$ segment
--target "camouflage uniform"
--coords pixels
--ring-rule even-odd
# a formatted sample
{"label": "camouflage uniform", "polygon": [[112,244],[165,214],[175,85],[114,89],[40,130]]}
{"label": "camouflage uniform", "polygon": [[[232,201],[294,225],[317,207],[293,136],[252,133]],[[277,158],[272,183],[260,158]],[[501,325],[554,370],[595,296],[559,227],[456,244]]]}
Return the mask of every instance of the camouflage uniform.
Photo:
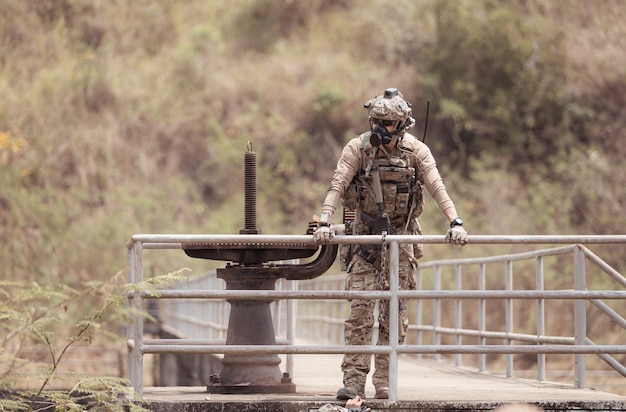
{"label": "camouflage uniform", "polygon": [[[344,147],[322,207],[322,215],[332,216],[341,201],[345,210],[354,210],[356,220],[350,225],[353,234],[373,234],[372,216],[380,213],[380,203],[375,202],[371,184],[374,169],[380,182],[385,215],[389,218],[391,234],[421,234],[418,217],[423,211],[423,187],[427,190],[442,211],[454,207],[441,178],[430,150],[427,146],[405,130],[415,123],[408,104],[397,93],[396,89],[396,95],[389,98],[380,96],[367,103],[372,130],[350,140]],[[340,254],[343,269],[347,270],[346,289],[360,291],[389,290],[389,264],[384,269],[381,265],[383,248],[372,245],[349,245],[347,253],[344,245]],[[370,345],[372,340],[375,300],[353,300],[350,304],[350,314],[345,323],[345,345]],[[346,388],[352,388],[363,397],[366,378],[370,370],[371,354],[346,354],[342,363],[343,381]],[[399,284],[401,289],[414,290],[416,286],[415,272],[418,260],[422,255],[422,245],[402,244],[399,265]],[[398,141],[393,147],[376,135],[373,121],[382,119],[398,120],[395,133]],[[379,326],[378,345],[389,345],[389,300],[380,300],[379,305]],[[377,389],[389,386],[388,355],[376,355],[373,382]],[[399,344],[404,342],[408,325],[406,302],[400,302],[400,317]]]}
{"label": "camouflage uniform", "polygon": [[[350,305],[350,314],[344,325],[344,339],[346,345],[369,345],[372,340],[372,332],[374,321],[375,300],[351,300]],[[369,263],[361,256],[354,254],[350,264],[351,268],[346,279],[346,290],[363,291],[388,290],[390,286],[385,274],[379,272],[373,264]],[[370,369],[371,355],[367,354],[346,354],[341,365],[344,375],[344,385],[359,388],[364,388],[367,375]],[[416,285],[414,271],[416,264],[411,245],[403,245],[400,259],[399,276],[400,289],[414,290]],[[389,355],[376,354],[374,358],[375,362],[375,369],[372,380],[376,388],[388,386],[389,378]],[[389,345],[389,300],[380,300],[378,319],[379,325],[377,345]],[[408,326],[408,316],[406,308],[406,302],[401,302],[399,317],[401,324],[399,332],[399,343],[404,343]]]}

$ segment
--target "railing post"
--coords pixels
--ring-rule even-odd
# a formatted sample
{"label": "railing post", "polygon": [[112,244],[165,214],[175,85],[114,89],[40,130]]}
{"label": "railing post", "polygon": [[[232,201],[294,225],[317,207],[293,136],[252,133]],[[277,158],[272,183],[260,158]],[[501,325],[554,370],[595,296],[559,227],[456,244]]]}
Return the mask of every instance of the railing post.
{"label": "railing post", "polygon": [[[142,396],[143,392],[143,355],[142,351],[144,326],[142,313],[143,309],[143,299],[139,290],[134,290],[130,296],[129,303],[129,309],[131,309],[130,320],[128,331],[128,337],[132,342],[128,357],[128,375],[135,392]],[[129,284],[135,285],[143,282],[143,244],[139,241],[135,241],[132,248],[129,252],[129,272],[128,276]]]}
{"label": "railing post", "polygon": [[[416,322],[415,320],[416,327],[416,345],[423,345],[423,333],[421,329],[423,317],[423,299],[416,299]],[[422,269],[418,267],[416,278],[416,290],[422,290],[423,280]],[[424,357],[422,353],[416,355],[417,359],[421,359]]]}
{"label": "railing post", "polygon": [[[586,335],[586,299],[577,299],[574,303],[575,338],[574,338],[575,346],[585,345]],[[586,262],[584,253],[580,247],[574,247],[574,270],[575,290],[580,291],[586,290]],[[586,376],[585,358],[585,354],[575,354],[575,384],[577,388],[585,388],[586,384],[585,380]]]}
{"label": "railing post", "polygon": [[[441,300],[436,298],[433,302],[433,345],[438,346],[441,344],[441,336],[438,329],[441,325]],[[434,270],[433,283],[433,291],[441,291],[441,270],[439,266],[436,266]],[[441,360],[441,354],[435,354],[434,357],[435,360]]]}
{"label": "railing post", "polygon": [[[486,299],[479,299],[478,304],[478,326],[479,332],[484,332],[486,329]],[[484,263],[480,263],[479,268],[478,287],[480,291],[484,291],[486,287],[486,267]],[[478,355],[479,372],[484,372],[486,369],[486,357],[484,353]],[[486,339],[484,336],[480,336],[479,341],[479,345],[486,345]]]}
{"label": "railing post", "polygon": [[[455,299],[455,327],[458,332],[462,327],[462,299]],[[455,282],[455,287],[456,291],[460,291],[462,288],[462,268],[459,264],[454,266]],[[462,354],[455,354],[455,366],[461,366],[462,362]],[[455,340],[456,345],[462,345],[462,341],[463,337],[460,333],[456,333]]]}
{"label": "railing post", "polygon": [[393,240],[390,244],[389,272],[391,297],[389,304],[390,320],[389,341],[391,348],[391,352],[389,355],[389,382],[390,386],[389,399],[392,403],[398,401],[398,356],[397,349],[398,345],[400,324],[399,319],[399,301],[397,295],[399,288],[399,243]]}
{"label": "railing post", "polygon": [[[282,335],[282,300],[278,299],[270,303],[271,310],[273,327],[275,332],[276,338]],[[282,290],[286,288],[283,285],[285,281],[279,277],[275,284],[275,290]]]}
{"label": "railing post", "polygon": [[[125,307],[130,312],[126,330],[127,336],[127,376],[134,390],[137,389],[133,380],[134,374],[134,366],[133,361],[135,348],[133,340],[135,336],[134,323],[134,314],[131,308],[133,304],[134,292],[127,291],[125,297]],[[127,249],[127,283],[130,285],[134,284],[135,279],[134,252],[134,244]]]}
{"label": "railing post", "polygon": [[[293,299],[289,299],[287,302],[287,339],[290,345],[295,345],[296,335],[296,325],[297,305],[297,301]],[[286,354],[286,370],[290,377],[294,378],[294,369],[293,354]],[[288,290],[293,291],[298,290],[298,283],[297,279],[292,281],[287,281]]]}
{"label": "railing post", "polygon": [[[545,303],[544,299],[537,299],[537,334],[538,338],[545,335]],[[536,260],[536,288],[539,292],[544,290],[544,278],[543,257],[537,255]],[[538,381],[546,381],[546,354],[537,354]],[[537,344],[541,344],[539,341]]]}
{"label": "railing post", "polygon": [[[513,300],[508,298],[505,302],[505,323],[506,333],[510,335],[513,331]],[[505,264],[505,289],[508,291],[513,291],[513,286],[512,261],[506,259]],[[506,377],[513,377],[513,354],[506,354]],[[513,345],[513,340],[508,338],[506,341],[508,345]]]}

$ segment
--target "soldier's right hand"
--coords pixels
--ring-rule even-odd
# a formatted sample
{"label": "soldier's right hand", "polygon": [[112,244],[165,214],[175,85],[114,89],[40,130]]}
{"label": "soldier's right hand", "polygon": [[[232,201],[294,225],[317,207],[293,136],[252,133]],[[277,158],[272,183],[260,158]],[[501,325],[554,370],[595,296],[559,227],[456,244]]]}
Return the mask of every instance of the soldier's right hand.
{"label": "soldier's right hand", "polygon": [[329,242],[334,236],[334,232],[329,225],[321,225],[314,231],[313,236],[315,243],[320,244],[325,244]]}
{"label": "soldier's right hand", "polygon": [[466,230],[461,226],[456,226],[448,230],[446,234],[446,242],[451,243],[458,245],[465,246],[468,242],[468,234]]}

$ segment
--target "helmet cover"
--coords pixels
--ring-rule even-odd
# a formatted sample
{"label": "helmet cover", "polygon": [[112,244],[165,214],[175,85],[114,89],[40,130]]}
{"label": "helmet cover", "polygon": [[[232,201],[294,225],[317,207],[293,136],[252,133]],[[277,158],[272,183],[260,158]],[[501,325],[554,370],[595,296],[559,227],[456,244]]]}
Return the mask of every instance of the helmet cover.
{"label": "helmet cover", "polygon": [[415,121],[412,117],[412,112],[410,104],[404,100],[403,96],[396,88],[390,88],[385,90],[384,94],[373,98],[366,102],[364,106],[368,111],[369,119],[380,120],[396,121],[399,128],[406,130],[414,125]]}

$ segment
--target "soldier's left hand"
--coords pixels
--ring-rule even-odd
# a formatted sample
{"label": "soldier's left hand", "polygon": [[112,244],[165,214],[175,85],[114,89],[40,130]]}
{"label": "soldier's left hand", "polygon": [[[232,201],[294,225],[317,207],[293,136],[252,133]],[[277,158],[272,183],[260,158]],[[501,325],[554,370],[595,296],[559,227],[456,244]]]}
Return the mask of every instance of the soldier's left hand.
{"label": "soldier's left hand", "polygon": [[468,235],[466,230],[461,226],[456,226],[450,229],[449,229],[446,235],[446,242],[451,243],[458,245],[464,246],[468,241]]}

